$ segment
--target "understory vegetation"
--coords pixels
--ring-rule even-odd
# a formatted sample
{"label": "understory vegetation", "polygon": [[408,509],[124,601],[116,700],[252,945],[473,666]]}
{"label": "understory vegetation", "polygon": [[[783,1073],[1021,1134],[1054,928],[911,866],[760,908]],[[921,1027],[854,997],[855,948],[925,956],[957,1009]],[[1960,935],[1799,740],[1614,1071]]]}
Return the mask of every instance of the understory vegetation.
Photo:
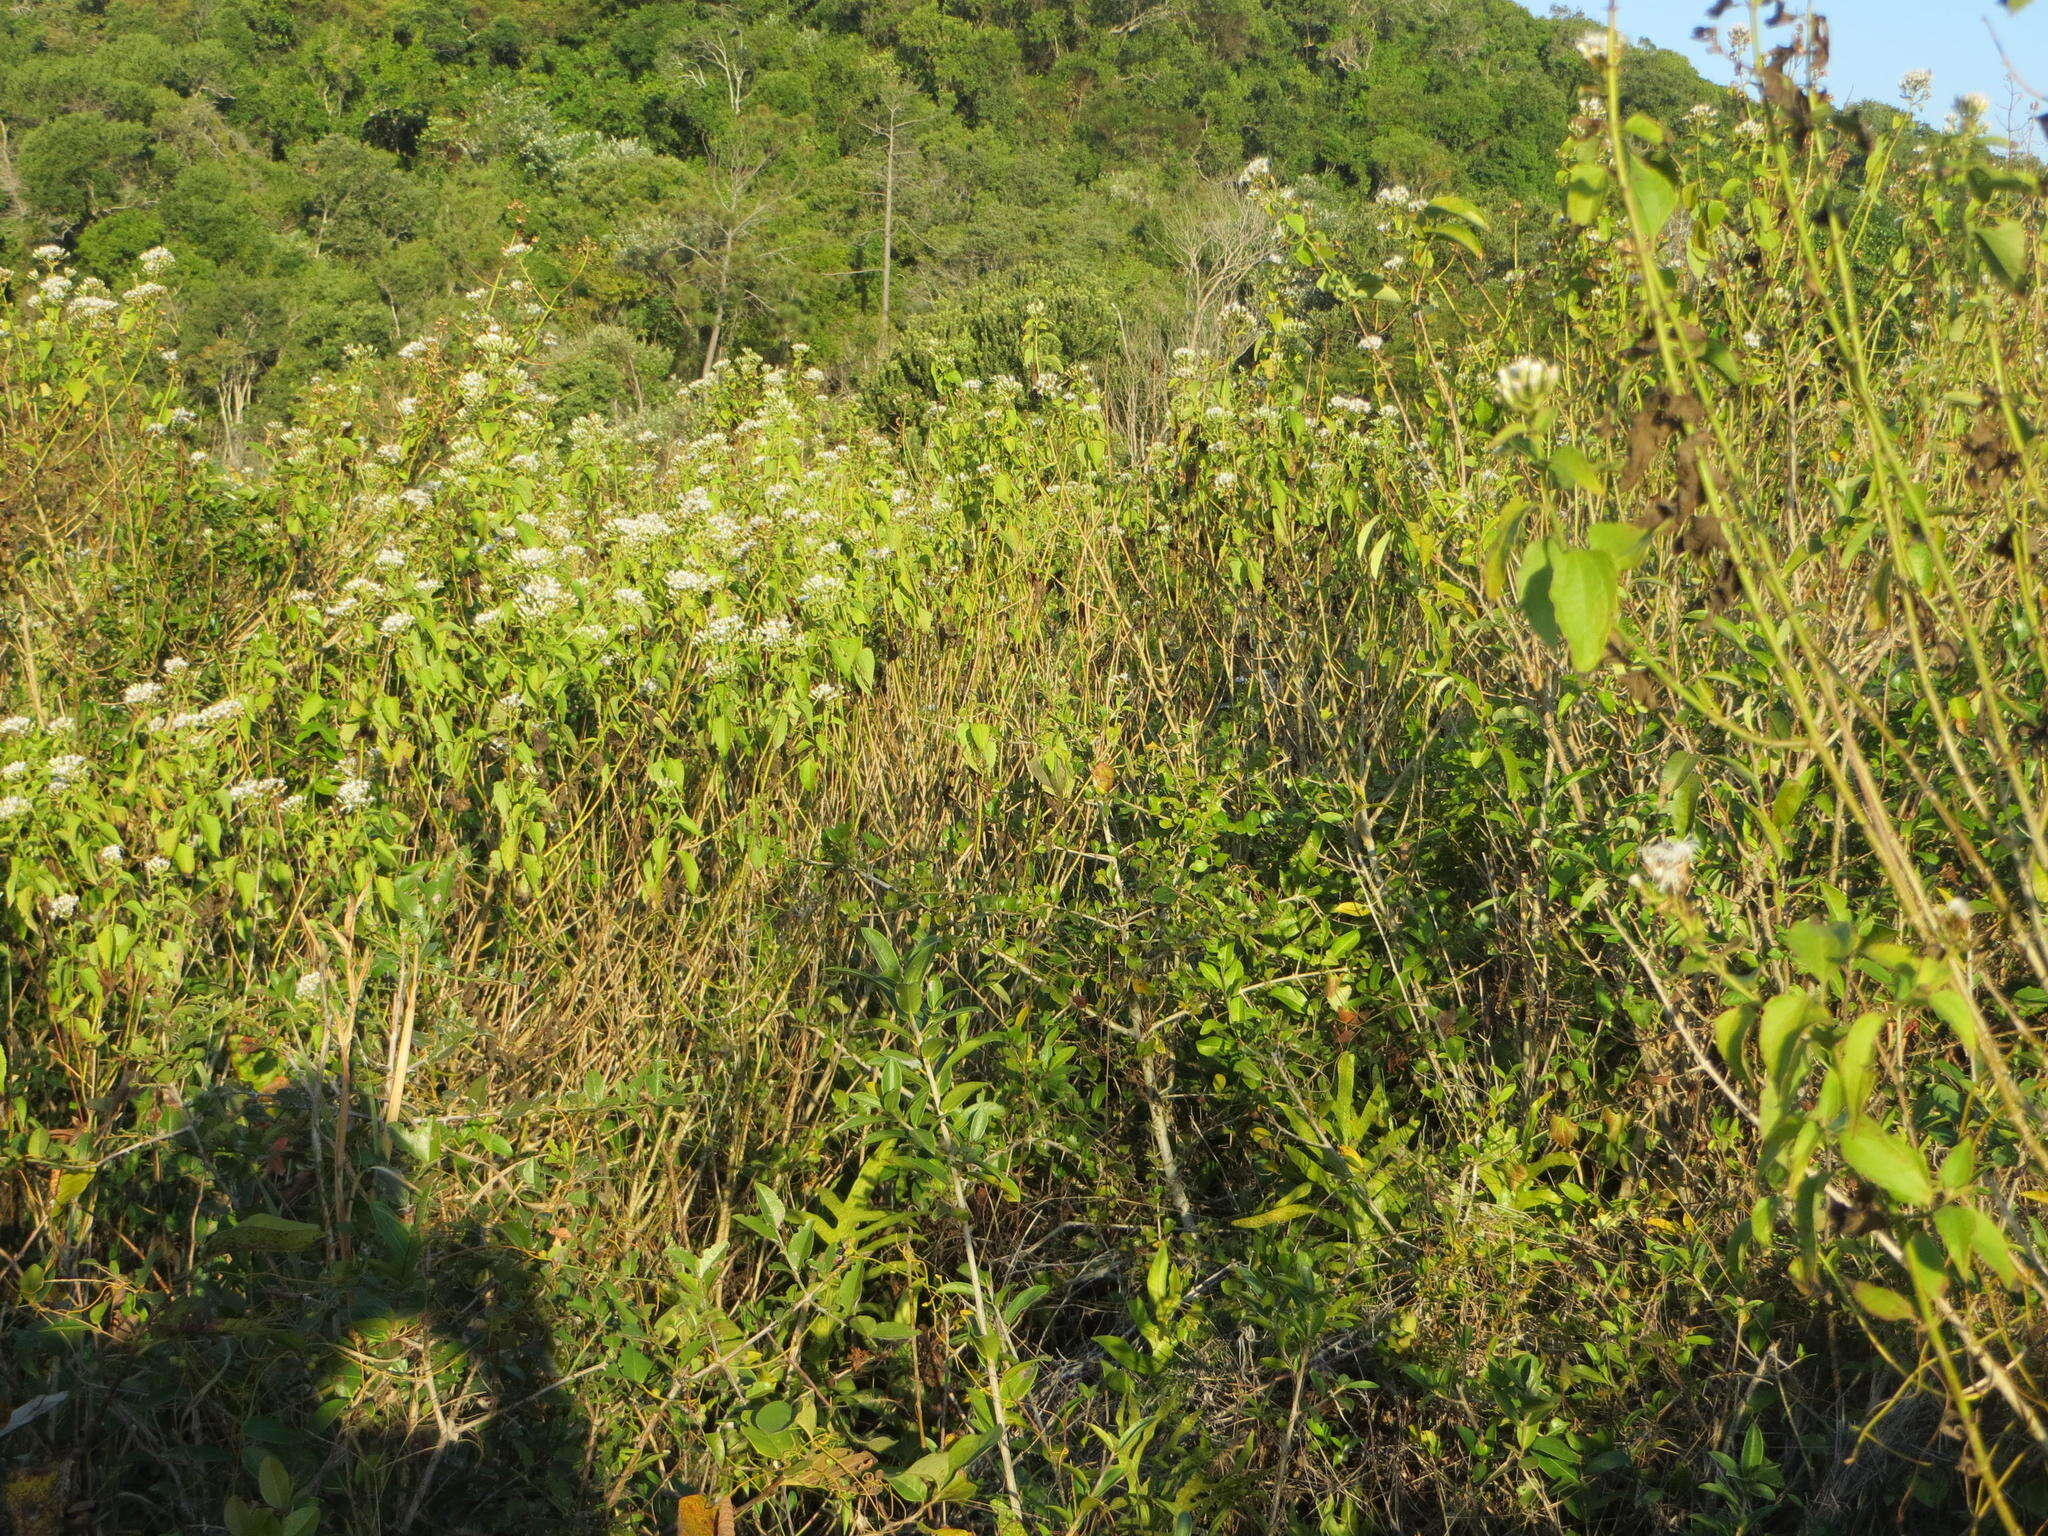
{"label": "understory vegetation", "polygon": [[1183,296],[1211,329],[1145,400],[1117,402],[1063,342],[1053,295],[1019,299],[1003,376],[938,346],[853,385],[796,343],[685,366],[599,413],[560,410],[561,248],[509,237],[460,306],[387,357],[365,344],[295,384],[284,424],[239,455],[179,358],[184,254],[141,247],[101,281],[58,245],[9,274],[0,354],[0,1490],[14,1531],[825,1533],[2032,1532],[2048,1521],[2048,1229],[2048,634],[2043,631],[2042,175],[1964,104],[1938,135],[1897,114],[1841,114],[1810,87],[1825,40],[1756,21],[1737,88],[1660,120],[1624,101],[1621,39],[1584,34],[1552,178],[1562,216],[1523,250],[1479,200],[1387,180],[1336,209],[1262,159],[1227,194],[1258,214],[1261,257]]}

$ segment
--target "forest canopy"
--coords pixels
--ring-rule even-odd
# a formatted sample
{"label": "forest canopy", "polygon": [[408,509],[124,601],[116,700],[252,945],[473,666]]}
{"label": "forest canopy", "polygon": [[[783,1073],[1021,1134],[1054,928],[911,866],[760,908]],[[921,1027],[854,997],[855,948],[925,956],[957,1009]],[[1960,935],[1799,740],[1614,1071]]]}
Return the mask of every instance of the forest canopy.
{"label": "forest canopy", "polygon": [[[507,243],[537,243],[541,287],[559,297],[564,411],[634,407],[651,373],[694,376],[719,354],[810,337],[829,370],[860,373],[905,325],[959,329],[964,312],[1024,289],[1084,298],[1090,336],[1139,331],[1173,306],[1211,185],[1256,157],[1341,206],[1389,185],[1465,195],[1495,214],[1549,206],[1558,144],[1575,103],[1577,18],[1534,16],[1508,0],[949,0],[738,1],[500,0],[317,4],[280,0],[67,0],[0,15],[0,261],[19,267],[38,244],[63,242],[86,274],[125,283],[140,252],[162,243],[179,257],[180,367],[230,426],[278,414],[311,374],[339,366],[352,346],[390,352],[494,269]],[[1642,47],[1628,57],[1630,103],[1668,119],[1712,91],[1677,54]]]}

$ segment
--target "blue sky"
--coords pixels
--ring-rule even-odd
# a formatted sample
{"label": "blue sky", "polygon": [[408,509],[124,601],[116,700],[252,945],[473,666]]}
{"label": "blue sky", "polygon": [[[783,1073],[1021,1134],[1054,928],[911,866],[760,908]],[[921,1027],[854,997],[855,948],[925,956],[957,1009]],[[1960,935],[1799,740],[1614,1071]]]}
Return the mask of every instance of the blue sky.
{"label": "blue sky", "polygon": [[[2048,92],[2048,0],[2037,0],[2015,16],[1989,0],[1831,0],[1814,6],[1831,19],[1833,38],[1833,94],[1839,103],[1867,97],[1897,103],[1897,79],[1909,68],[1929,68],[1935,73],[1934,96],[1924,113],[1938,122],[1957,94],[1979,90],[1991,99],[1993,128],[2003,127],[2010,108],[2018,126],[2031,104],[2010,85],[1985,22],[1988,18],[2016,67],[2037,91]],[[1687,54],[1711,79],[1727,80],[1727,65],[1690,40],[1692,30],[1703,22],[1709,0],[1619,0],[1619,24],[1623,32]],[[1574,8],[1594,17],[1605,16],[1605,0],[1575,0]],[[1720,24],[1747,21],[1748,0],[1737,0]],[[1540,0],[1531,9],[1548,9]],[[1790,8],[1804,10],[1799,0]]]}

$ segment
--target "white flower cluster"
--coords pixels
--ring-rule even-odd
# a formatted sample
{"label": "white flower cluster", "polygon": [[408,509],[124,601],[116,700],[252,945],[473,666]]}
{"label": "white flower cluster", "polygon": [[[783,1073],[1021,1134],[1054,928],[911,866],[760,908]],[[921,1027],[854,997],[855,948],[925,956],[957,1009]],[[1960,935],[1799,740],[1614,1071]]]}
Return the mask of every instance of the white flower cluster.
{"label": "white flower cluster", "polygon": [[1545,403],[1555,391],[1561,380],[1561,372],[1556,364],[1526,355],[1503,366],[1497,372],[1497,388],[1501,400],[1512,409],[1525,412],[1535,410]]}
{"label": "white flower cluster", "polygon": [[152,721],[152,728],[181,733],[205,730],[240,717],[244,711],[243,701],[230,695],[198,711],[177,713],[161,724]]}
{"label": "white flower cluster", "polygon": [[226,793],[231,803],[240,806],[253,802],[262,803],[282,797],[287,787],[286,780],[276,777],[242,780],[229,787]]}
{"label": "white flower cluster", "polygon": [[1661,893],[1668,896],[1680,894],[1690,882],[1692,865],[1700,850],[1700,844],[1695,838],[1667,839],[1645,845],[1640,851],[1640,858],[1652,886]]}

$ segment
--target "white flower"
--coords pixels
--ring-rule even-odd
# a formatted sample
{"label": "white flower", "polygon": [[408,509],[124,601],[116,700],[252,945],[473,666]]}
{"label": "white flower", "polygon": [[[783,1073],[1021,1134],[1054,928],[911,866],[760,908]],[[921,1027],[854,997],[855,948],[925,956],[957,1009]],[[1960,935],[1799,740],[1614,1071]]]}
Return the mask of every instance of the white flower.
{"label": "white flower", "polygon": [[33,802],[27,798],[19,795],[0,796],[0,821],[14,820],[28,815],[33,809]]}
{"label": "white flower", "polygon": [[167,294],[168,290],[164,285],[151,281],[146,281],[130,288],[122,294],[123,301],[132,304],[140,304],[150,302]]}
{"label": "white flower", "polygon": [[1762,121],[1756,118],[1745,117],[1735,125],[1734,132],[1743,138],[1758,139],[1764,137],[1767,131]]}
{"label": "white flower", "polygon": [[170,859],[161,855],[154,855],[145,861],[142,867],[145,873],[152,877],[160,877],[170,872],[172,868],[172,863]]}
{"label": "white flower", "polygon": [[415,621],[415,616],[410,613],[402,611],[394,611],[381,620],[378,626],[380,633],[388,637],[393,637],[410,627]]}
{"label": "white flower", "polygon": [[503,609],[495,607],[478,611],[470,621],[474,629],[486,629],[502,620]]}
{"label": "white flower", "polygon": [[569,592],[555,577],[543,575],[528,581],[521,588],[515,602],[521,616],[530,619],[542,619],[568,605],[572,599]]}
{"label": "white flower", "polygon": [[371,803],[372,787],[368,780],[356,776],[338,783],[335,793],[336,803],[345,811],[353,812],[364,809]]}
{"label": "white flower", "polygon": [[608,524],[626,544],[635,546],[649,543],[674,533],[673,525],[657,513],[652,511],[628,517],[615,517],[608,520]]}
{"label": "white flower", "polygon": [[134,683],[125,689],[121,697],[121,702],[129,707],[150,703],[162,693],[162,684],[152,681]]}
{"label": "white flower", "polygon": [[80,898],[75,894],[67,893],[50,898],[48,905],[49,916],[58,921],[68,920],[76,913]]}
{"label": "white flower", "polygon": [[89,765],[84,757],[76,754],[64,754],[52,758],[47,765],[48,776],[53,785],[60,788],[89,771]]}
{"label": "white flower", "polygon": [[755,644],[763,649],[776,649],[800,643],[801,635],[787,618],[774,617],[766,620],[753,631],[751,638]]}
{"label": "white flower", "polygon": [[1652,885],[1664,895],[1677,895],[1689,884],[1691,867],[1701,847],[1697,839],[1689,837],[1681,839],[1667,839],[1645,845],[1640,851],[1639,856]]}
{"label": "white flower", "polygon": [[621,587],[612,594],[615,601],[624,607],[643,609],[648,606],[646,597],[640,589],[631,587]]}
{"label": "white flower", "polygon": [[395,570],[403,568],[407,562],[407,553],[399,548],[388,546],[379,550],[371,563],[380,569]]}
{"label": "white flower", "polygon": [[1592,28],[1582,33],[1574,45],[1581,57],[1594,66],[1604,66],[1612,57],[1617,57],[1625,45],[1620,36],[1604,28]]}
{"label": "white flower", "polygon": [[307,1001],[318,996],[325,984],[324,974],[317,969],[303,972],[298,976],[294,986],[294,995],[298,1000]]}
{"label": "white flower", "polygon": [[32,722],[29,717],[22,715],[13,715],[0,720],[0,736],[16,736],[24,734],[31,728]]}
{"label": "white flower", "polygon": [[833,702],[842,696],[844,691],[840,686],[830,682],[820,682],[811,688],[809,696],[813,703],[822,704]]}
{"label": "white flower", "polygon": [[843,591],[846,584],[844,578],[834,573],[820,572],[811,575],[803,582],[798,598],[799,603],[808,605],[829,600]]}
{"label": "white flower", "polygon": [[243,780],[229,787],[227,794],[230,802],[238,805],[246,801],[268,799],[281,795],[286,786],[286,780],[272,776],[271,778]]}
{"label": "white flower", "polygon": [[1899,87],[1902,97],[1913,105],[1923,102],[1931,95],[1934,77],[1932,70],[1925,68],[1916,68],[1905,71],[1901,77]]}
{"label": "white flower", "polygon": [[1555,390],[1562,376],[1556,364],[1532,357],[1522,357],[1503,366],[1497,373],[1498,391],[1503,402],[1513,409],[1527,411],[1542,405]]}
{"label": "white flower", "polygon": [[164,660],[160,667],[166,677],[174,677],[188,670],[190,664],[185,658],[174,656]]}
{"label": "white flower", "polygon": [[33,249],[30,254],[34,260],[46,264],[52,264],[63,260],[67,254],[65,247],[52,243],[46,243]]}
{"label": "white flower", "polygon": [[1362,349],[1368,352],[1377,352],[1384,346],[1384,338],[1376,333],[1364,337],[1359,344]]}
{"label": "white flower", "polygon": [[109,843],[98,850],[97,857],[102,864],[110,866],[119,866],[126,862],[125,849],[118,843]]}
{"label": "white flower", "polygon": [[709,590],[717,584],[715,578],[694,569],[679,568],[668,571],[663,578],[664,583],[671,591],[679,593],[701,593]]}
{"label": "white flower", "polygon": [[722,645],[737,639],[744,628],[744,619],[736,614],[722,614],[709,619],[693,638],[696,643],[702,645]]}
{"label": "white flower", "polygon": [[1967,92],[1955,98],[1954,106],[1957,116],[1966,124],[1974,123],[1980,120],[1989,112],[1991,103],[1987,95],[1981,92]]}
{"label": "white flower", "polygon": [[1405,207],[1412,199],[1413,195],[1408,188],[1400,184],[1391,184],[1382,188],[1376,195],[1375,200],[1384,205]]}
{"label": "white flower", "polygon": [[518,239],[502,247],[502,255],[507,258],[517,258],[530,252],[533,248],[532,242],[522,239]]}
{"label": "white flower", "polygon": [[6,764],[4,768],[0,768],[0,778],[9,781],[20,779],[27,774],[30,765],[24,760],[15,760]]}
{"label": "white flower", "polygon": [[52,735],[61,735],[68,734],[75,730],[77,724],[75,717],[68,715],[59,715],[51,718],[46,727],[47,732]]}
{"label": "white flower", "polygon": [[1266,156],[1258,156],[1246,164],[1239,174],[1237,181],[1242,185],[1254,182],[1271,174],[1271,165],[1270,158]]}
{"label": "white flower", "polygon": [[151,277],[158,277],[171,269],[177,263],[173,253],[159,244],[146,250],[138,258],[138,265],[145,274]]}
{"label": "white flower", "polygon": [[551,565],[557,557],[556,550],[542,546],[522,546],[511,551],[510,558],[517,564],[531,568],[541,568]]}

